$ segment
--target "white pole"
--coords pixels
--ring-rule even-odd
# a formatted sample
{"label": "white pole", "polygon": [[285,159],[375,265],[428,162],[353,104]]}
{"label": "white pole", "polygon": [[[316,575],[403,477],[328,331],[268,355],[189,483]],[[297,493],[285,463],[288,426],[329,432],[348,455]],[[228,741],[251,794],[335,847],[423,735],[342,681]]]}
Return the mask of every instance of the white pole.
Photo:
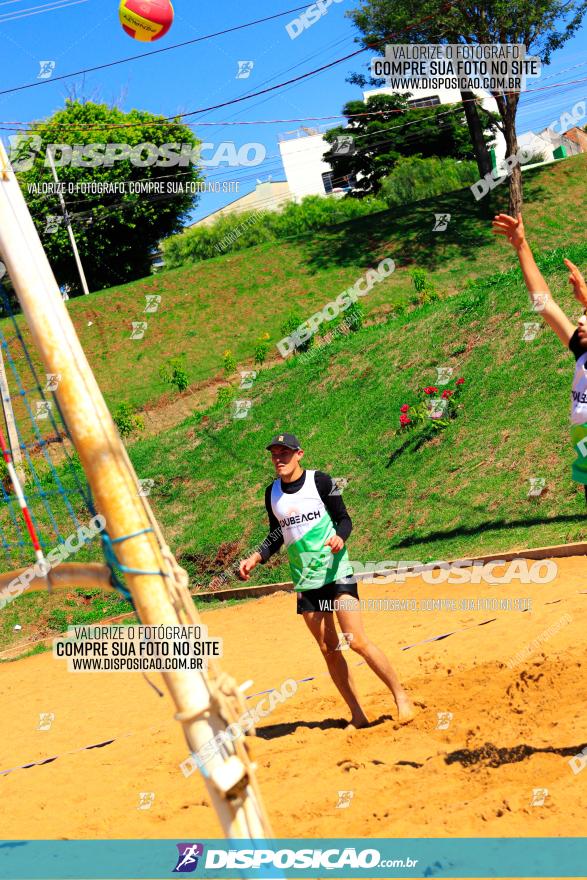
{"label": "white pole", "polygon": [[19,444],[11,398],[5,370],[2,352],[0,347],[0,393],[4,417],[8,435],[8,440],[15,469],[21,484],[24,485],[26,481],[22,458],[22,453]]}
{"label": "white pole", "polygon": [[[58,186],[57,190],[64,217],[65,224],[69,235],[84,294],[88,295],[89,291],[73,231],[62,192]],[[47,156],[55,182],[59,185],[59,181],[54,163],[53,155],[51,150],[47,148]]]}

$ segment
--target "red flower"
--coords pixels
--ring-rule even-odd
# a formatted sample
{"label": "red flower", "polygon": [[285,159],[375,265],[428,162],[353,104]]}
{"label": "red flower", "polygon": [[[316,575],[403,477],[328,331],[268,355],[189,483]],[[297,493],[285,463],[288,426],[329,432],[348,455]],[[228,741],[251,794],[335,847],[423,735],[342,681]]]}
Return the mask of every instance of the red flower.
{"label": "red flower", "polygon": [[428,387],[424,389],[424,394],[425,393],[429,395],[438,392],[438,388],[433,386],[428,386]]}
{"label": "red flower", "polygon": [[453,391],[446,389],[448,390],[443,391],[442,396],[442,398],[446,399],[450,398],[451,395],[452,397]]}
{"label": "red flower", "polygon": [[402,413],[406,413],[409,409],[409,405],[405,404],[400,407],[400,412]]}
{"label": "red flower", "polygon": [[456,381],[456,385],[459,385],[464,384],[465,381],[464,378],[461,377]]}
{"label": "red flower", "polygon": [[407,416],[405,415],[401,415],[400,418],[400,423],[402,426],[411,423],[412,420]]}

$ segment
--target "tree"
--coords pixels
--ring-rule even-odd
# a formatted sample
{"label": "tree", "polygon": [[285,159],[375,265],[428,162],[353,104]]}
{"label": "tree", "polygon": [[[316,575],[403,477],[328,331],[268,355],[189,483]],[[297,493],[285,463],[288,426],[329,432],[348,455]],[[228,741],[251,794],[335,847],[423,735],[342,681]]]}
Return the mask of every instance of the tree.
{"label": "tree", "polygon": [[[420,108],[410,108],[405,95],[381,95],[371,96],[367,102],[351,101],[344,106],[343,113],[349,120],[348,125],[329,130],[323,137],[334,146],[324,157],[333,169],[335,185],[346,178],[358,176],[353,192],[362,195],[379,192],[382,181],[391,171],[400,158],[411,156],[465,159],[474,159],[475,155],[466,124],[462,106],[455,105]],[[482,110],[482,124],[487,130],[495,125],[492,115]]]}
{"label": "tree", "polygon": [[[483,123],[480,114],[480,109],[472,92],[461,90],[462,103],[480,176],[483,177],[492,170],[491,157]],[[365,75],[355,72],[348,77],[347,81],[364,89],[366,85],[377,87],[385,86],[385,80]],[[369,45],[369,41],[365,39],[365,45]]]}
{"label": "tree", "polygon": [[[474,0],[465,0],[461,3],[448,3],[444,0],[422,0],[417,7],[418,25],[414,23],[414,4],[409,0],[364,0],[360,7],[348,13],[362,34],[361,42],[365,45],[382,45],[391,33],[390,42],[492,44],[525,44],[527,56],[539,56],[543,64],[548,64],[553,51],[559,48],[579,29],[587,7],[587,0]],[[520,95],[516,92],[491,91],[498,107],[508,156],[517,154],[516,114]],[[510,175],[510,214],[519,213],[522,203],[521,167],[517,164]]]}
{"label": "tree", "polygon": [[[126,282],[149,274],[153,255],[161,239],[180,230],[196,200],[201,173],[195,160],[199,142],[187,126],[135,108],[127,113],[106,105],[67,99],[65,107],[46,119],[36,122],[12,144],[11,160],[58,283],[70,293],[80,293],[81,287],[66,226],[71,222],[90,291]],[[48,145],[61,145],[50,150],[54,157],[60,183],[65,189],[66,219],[55,191],[51,169],[46,157]],[[158,149],[172,144],[175,150]]]}

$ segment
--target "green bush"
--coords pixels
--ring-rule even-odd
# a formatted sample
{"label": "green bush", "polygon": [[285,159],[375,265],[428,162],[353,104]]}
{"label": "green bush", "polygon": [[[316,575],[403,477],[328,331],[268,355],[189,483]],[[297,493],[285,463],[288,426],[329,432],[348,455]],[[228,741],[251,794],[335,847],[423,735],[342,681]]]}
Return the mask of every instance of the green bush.
{"label": "green bush", "polygon": [[122,438],[129,436],[134,432],[143,431],[145,426],[143,417],[137,414],[135,407],[125,402],[121,402],[118,406],[113,416],[114,421]]}
{"label": "green bush", "polygon": [[[282,337],[293,336],[305,320],[299,313],[291,313],[281,326],[280,331]],[[301,352],[305,352],[309,350],[313,344],[314,339],[311,335],[309,339],[296,345],[294,349],[296,353]]]}
{"label": "green bush", "polygon": [[341,321],[345,322],[351,332],[356,332],[363,327],[365,316],[365,312],[363,304],[357,301],[349,306],[344,313]]}
{"label": "green bush", "polygon": [[411,299],[412,305],[425,305],[431,302],[439,300],[440,296],[435,287],[434,283],[429,277],[427,272],[419,268],[411,270],[410,274],[416,293]]}
{"label": "green bush", "polygon": [[222,216],[212,224],[204,226],[194,226],[177,235],[167,238],[162,245],[166,269],[175,268],[189,262],[207,259],[253,246],[323,228],[387,209],[386,202],[371,197],[362,199],[307,196],[299,203],[288,203],[282,211],[251,211]]}
{"label": "green bush", "polygon": [[414,287],[417,293],[421,293],[425,291],[427,287],[428,282],[428,278],[426,270],[416,268],[410,272],[410,276],[411,276]]}
{"label": "green bush", "polygon": [[217,397],[216,406],[220,408],[224,408],[231,403],[235,396],[235,390],[230,386],[222,386],[217,389]]}
{"label": "green bush", "polygon": [[223,365],[224,371],[227,376],[235,373],[237,368],[237,362],[231,350],[227,349],[224,353],[223,361]]}
{"label": "green bush", "polygon": [[164,382],[178,389],[179,392],[186,390],[189,384],[188,374],[185,368],[184,355],[179,357],[171,358],[164,364],[160,367],[160,375]]}
{"label": "green bush", "polygon": [[269,352],[270,348],[270,343],[265,341],[257,342],[254,352],[254,360],[255,364],[262,365],[265,361]]}
{"label": "green bush", "polygon": [[[7,495],[13,494],[14,489],[12,483],[7,464],[2,456],[0,456],[0,480]],[[25,491],[27,486],[33,479],[33,471],[28,461],[24,457],[20,464],[15,467],[17,474],[20,478],[25,477],[21,480],[24,484]],[[41,464],[40,469],[38,465],[35,469],[41,483],[47,478],[47,473]]]}
{"label": "green bush", "polygon": [[401,158],[393,170],[382,182],[381,195],[389,205],[403,205],[457,190],[473,184],[478,178],[478,170],[475,161],[460,161],[450,158],[424,158],[414,156]]}

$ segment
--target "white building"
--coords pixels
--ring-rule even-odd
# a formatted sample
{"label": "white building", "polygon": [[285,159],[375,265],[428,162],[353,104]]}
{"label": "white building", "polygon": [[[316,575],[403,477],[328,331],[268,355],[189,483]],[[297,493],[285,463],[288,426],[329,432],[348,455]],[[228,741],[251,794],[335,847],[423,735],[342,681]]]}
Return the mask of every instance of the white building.
{"label": "white building", "polygon": [[298,202],[305,196],[331,194],[335,196],[342,195],[349,189],[348,183],[335,181],[331,166],[323,160],[324,153],[330,151],[331,146],[324,138],[321,132],[333,127],[333,125],[317,128],[305,127],[281,134],[279,138],[279,148],[292,200]]}
{"label": "white building", "polygon": [[524,148],[530,150],[538,156],[542,155],[542,162],[549,163],[569,155],[575,155],[582,152],[580,144],[563,134],[558,134],[552,129],[547,127],[537,134],[531,131],[525,133],[517,138],[519,148]]}

